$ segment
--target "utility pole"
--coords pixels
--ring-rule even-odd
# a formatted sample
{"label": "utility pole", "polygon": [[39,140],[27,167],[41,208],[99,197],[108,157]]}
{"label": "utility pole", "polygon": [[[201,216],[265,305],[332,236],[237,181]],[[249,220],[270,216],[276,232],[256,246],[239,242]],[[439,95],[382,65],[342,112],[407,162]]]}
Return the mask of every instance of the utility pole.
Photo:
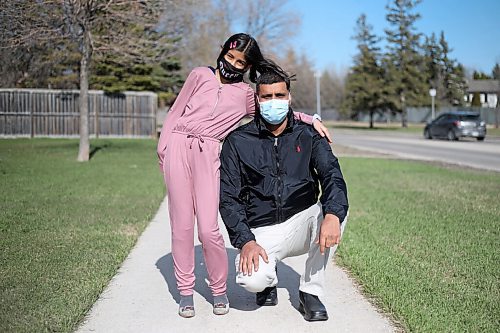
{"label": "utility pole", "polygon": [[319,70],[315,72],[316,84],[316,112],[321,118],[321,109],[320,90],[320,83],[321,73]]}
{"label": "utility pole", "polygon": [[435,103],[436,89],[432,88],[429,91],[429,95],[431,96],[432,104],[432,120],[436,119],[435,118]]}

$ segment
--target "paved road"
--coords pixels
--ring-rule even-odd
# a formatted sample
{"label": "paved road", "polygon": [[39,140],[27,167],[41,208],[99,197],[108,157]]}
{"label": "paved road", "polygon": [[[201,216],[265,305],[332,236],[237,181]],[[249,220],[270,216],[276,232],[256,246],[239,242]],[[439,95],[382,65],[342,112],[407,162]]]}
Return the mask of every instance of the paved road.
{"label": "paved road", "polygon": [[[170,245],[170,224],[168,218],[168,203],[165,199],[156,216],[142,235],[132,251],[77,331],[77,333],[112,333],[143,332],[147,333],[180,332],[259,332],[345,332],[354,333],[361,332],[386,333],[398,331],[391,322],[364,298],[345,272],[332,263],[327,267],[326,282],[326,295],[322,298],[329,312],[330,317],[329,321],[310,323],[305,321],[298,311],[298,295],[299,273],[304,269],[306,256],[301,256],[287,259],[278,265],[278,286],[279,304],[274,307],[258,307],[255,303],[255,295],[236,285],[234,263],[236,250],[228,247],[230,266],[228,284],[228,293],[231,309],[226,316],[216,316],[212,313],[211,294],[205,281],[206,273],[199,243],[195,247],[196,261],[195,274],[197,278],[194,295],[196,314],[195,318],[183,319],[177,313],[179,296],[176,289]],[[225,242],[229,244],[227,233],[223,231]],[[349,233],[349,223],[345,230]]]}
{"label": "paved road", "polygon": [[336,144],[354,148],[394,155],[405,158],[444,162],[477,168],[496,171],[500,172],[500,140],[487,137],[485,141],[481,142],[470,139],[466,139],[459,141],[435,140],[426,140],[419,134],[414,134],[386,132],[368,132],[365,130],[349,130],[337,129],[333,131],[334,148]]}

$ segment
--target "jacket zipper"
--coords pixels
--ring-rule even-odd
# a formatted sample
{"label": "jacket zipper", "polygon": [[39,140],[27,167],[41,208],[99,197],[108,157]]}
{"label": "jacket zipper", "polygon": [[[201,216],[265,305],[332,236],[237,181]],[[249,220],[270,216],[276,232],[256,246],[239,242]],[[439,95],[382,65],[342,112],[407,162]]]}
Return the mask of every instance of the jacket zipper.
{"label": "jacket zipper", "polygon": [[216,101],[214,105],[211,113],[211,117],[213,117],[214,113],[219,101],[219,97],[222,89],[222,85],[219,85],[216,98]]}
{"label": "jacket zipper", "polygon": [[282,210],[281,212],[282,207],[282,203],[281,199],[282,193],[282,184],[281,180],[280,167],[278,149],[278,137],[275,137],[274,145],[276,157],[277,173],[278,182],[278,186],[277,193],[278,191],[277,210],[277,219],[278,223],[282,223]]}

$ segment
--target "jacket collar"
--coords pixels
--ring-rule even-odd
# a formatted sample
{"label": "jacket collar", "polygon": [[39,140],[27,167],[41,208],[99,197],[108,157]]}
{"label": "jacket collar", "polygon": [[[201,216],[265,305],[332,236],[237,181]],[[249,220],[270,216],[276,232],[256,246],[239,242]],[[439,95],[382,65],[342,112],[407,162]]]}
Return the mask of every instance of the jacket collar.
{"label": "jacket collar", "polygon": [[[271,131],[267,129],[265,121],[262,118],[259,112],[258,111],[254,120],[260,135],[265,136],[274,136]],[[293,111],[290,107],[287,116],[287,124],[284,130],[281,135],[285,133],[290,132],[292,131],[296,121],[294,117],[294,115]]]}

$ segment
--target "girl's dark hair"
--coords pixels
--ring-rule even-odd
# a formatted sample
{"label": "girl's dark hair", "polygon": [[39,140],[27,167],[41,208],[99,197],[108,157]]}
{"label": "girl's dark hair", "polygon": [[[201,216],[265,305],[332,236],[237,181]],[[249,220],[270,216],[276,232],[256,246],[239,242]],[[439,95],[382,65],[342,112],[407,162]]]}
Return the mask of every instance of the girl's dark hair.
{"label": "girl's dark hair", "polygon": [[251,82],[256,83],[257,76],[267,71],[278,73],[284,77],[288,77],[288,74],[279,66],[271,60],[264,58],[256,40],[250,35],[243,33],[239,33],[233,35],[227,39],[223,46],[218,59],[224,56],[229,50],[234,49],[243,53],[248,64],[252,65],[249,72],[249,78]]}

